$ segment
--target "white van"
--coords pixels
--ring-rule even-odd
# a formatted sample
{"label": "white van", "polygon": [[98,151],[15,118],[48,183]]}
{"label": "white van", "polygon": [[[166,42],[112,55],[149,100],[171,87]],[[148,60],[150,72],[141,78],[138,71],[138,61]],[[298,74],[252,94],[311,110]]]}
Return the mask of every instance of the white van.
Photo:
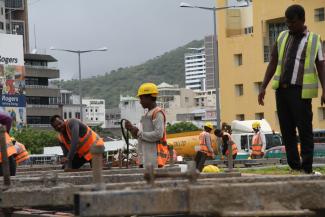
{"label": "white van", "polygon": [[251,126],[253,122],[258,121],[260,122],[261,126],[261,132],[263,132],[265,136],[266,140],[266,149],[269,149],[276,146],[281,146],[282,144],[281,134],[272,131],[272,129],[269,124],[265,119],[261,119],[263,120],[256,120],[238,121],[236,120],[231,123],[232,134],[231,136],[234,142],[236,143],[238,151],[237,158],[235,159],[247,159],[249,155],[249,151],[251,147],[252,143],[252,139],[254,134]]}

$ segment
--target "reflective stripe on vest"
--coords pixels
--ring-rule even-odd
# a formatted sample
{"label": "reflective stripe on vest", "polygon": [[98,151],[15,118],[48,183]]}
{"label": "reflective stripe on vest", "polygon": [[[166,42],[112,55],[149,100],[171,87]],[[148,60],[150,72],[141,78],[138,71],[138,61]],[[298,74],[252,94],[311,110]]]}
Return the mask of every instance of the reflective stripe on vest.
{"label": "reflective stripe on vest", "polygon": [[[17,153],[16,149],[12,142],[11,138],[7,132],[5,132],[5,138],[7,149],[7,156],[9,157]],[[0,149],[0,164],[2,161],[1,146]]]}
{"label": "reflective stripe on vest", "polygon": [[[318,93],[318,81],[317,70],[315,64],[315,62],[320,44],[320,36],[314,33],[310,32],[309,33],[307,41],[306,55],[304,65],[303,85],[302,88],[302,98],[305,99],[317,97]],[[284,31],[279,34],[277,39],[278,57],[278,62],[275,74],[272,83],[272,89],[278,89],[280,80],[281,74],[283,70],[283,62],[284,58],[285,48],[289,35],[289,31]]]}
{"label": "reflective stripe on vest", "polygon": [[166,133],[166,115],[164,111],[159,107],[157,107],[153,110],[152,115],[152,120],[154,120],[155,119],[158,112],[161,112],[163,115],[164,121],[163,136],[157,144],[157,163],[159,167],[163,167],[167,163],[168,157],[168,149]]}
{"label": "reflective stripe on vest", "polygon": [[[91,129],[87,126],[87,131],[85,135],[81,138],[79,138],[79,141],[77,146],[77,150],[76,152],[78,153],[79,157],[83,157],[88,161],[92,159],[92,154],[91,156],[90,150],[91,146],[96,145],[100,146],[104,145],[104,141]],[[69,142],[68,140],[67,142],[62,134],[59,135],[59,140],[64,144],[68,151],[70,151],[71,145],[71,140],[72,136],[71,134],[71,130],[68,126],[68,121],[66,121],[66,131],[68,136]]]}
{"label": "reflective stripe on vest", "polygon": [[206,144],[205,138],[207,137],[205,136],[209,136],[210,140],[210,144],[212,145],[211,138],[209,133],[205,131],[204,131],[200,133],[199,137],[200,147],[200,151],[205,153],[209,156],[212,156],[212,154],[209,150]]}
{"label": "reflective stripe on vest", "polygon": [[16,142],[15,145],[16,150],[17,154],[15,157],[16,162],[19,163],[23,162],[24,161],[29,159],[29,154],[26,149],[24,145],[18,142]]}
{"label": "reflective stripe on vest", "polygon": [[[231,138],[231,135],[228,133],[224,132],[224,136],[225,134],[228,138],[229,143],[230,142],[232,150],[232,155],[234,155],[238,153],[237,145],[235,144]],[[229,151],[227,147],[226,155],[228,156],[229,155]]]}
{"label": "reflective stripe on vest", "polygon": [[253,136],[252,141],[252,155],[259,156],[262,154],[262,145],[263,147],[262,140],[260,134],[260,132],[259,132]]}

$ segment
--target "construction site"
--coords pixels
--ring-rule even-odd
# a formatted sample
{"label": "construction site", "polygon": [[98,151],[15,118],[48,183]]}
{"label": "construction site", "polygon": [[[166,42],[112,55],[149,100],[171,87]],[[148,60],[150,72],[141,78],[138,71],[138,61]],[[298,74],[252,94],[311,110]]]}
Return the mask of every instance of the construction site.
{"label": "construction site", "polygon": [[[56,0],[59,9],[52,1],[34,0],[0,0],[0,216],[9,217],[150,217],[325,217],[325,106],[325,34],[325,0],[210,0],[205,3],[170,2],[141,0],[139,5],[130,1],[90,1],[70,1]],[[172,51],[161,38],[172,39],[173,32],[179,33],[183,42],[189,34],[193,41]],[[81,53],[108,51],[115,55],[87,57],[84,65],[86,77],[82,79]],[[138,65],[130,60],[152,51],[164,53]],[[71,75],[71,58],[59,55],[62,51],[78,55],[78,73]],[[213,22],[202,21],[190,14],[192,9],[209,12]],[[112,47],[63,49],[59,46],[99,46],[94,41]],[[197,26],[204,26],[213,23],[209,36]],[[34,26],[33,36],[34,50],[30,49],[30,26]],[[205,33],[204,40],[196,41],[198,30]],[[43,53],[37,46],[38,42],[49,50]],[[64,74],[56,66],[60,57]],[[154,45],[161,44],[163,50],[155,50]],[[123,65],[113,65],[111,58]],[[57,48],[46,43],[57,43]],[[41,27],[37,33],[35,23]],[[154,34],[157,30],[162,38]],[[124,32],[127,28],[133,32]],[[155,39],[151,44],[149,38]]]}

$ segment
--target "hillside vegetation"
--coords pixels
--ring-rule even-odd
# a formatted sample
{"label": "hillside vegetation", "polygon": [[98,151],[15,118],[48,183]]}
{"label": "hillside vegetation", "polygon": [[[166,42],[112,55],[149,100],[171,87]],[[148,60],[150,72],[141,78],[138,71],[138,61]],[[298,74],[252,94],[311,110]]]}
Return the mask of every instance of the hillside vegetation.
{"label": "hillside vegetation", "polygon": [[[170,84],[179,84],[181,88],[185,86],[184,59],[184,53],[188,52],[188,47],[199,47],[203,46],[203,40],[199,41],[193,41],[183,46],[147,61],[145,63],[135,66],[124,68],[120,68],[104,75],[100,75],[85,79],[82,80],[83,95],[86,97],[98,98],[105,99],[107,108],[117,107],[120,95],[129,95],[133,96],[136,95],[137,88],[144,82],[152,82],[159,84],[162,82],[166,82]],[[60,81],[60,86],[64,89],[70,90],[77,94],[78,92],[78,80],[71,80],[67,81]]]}

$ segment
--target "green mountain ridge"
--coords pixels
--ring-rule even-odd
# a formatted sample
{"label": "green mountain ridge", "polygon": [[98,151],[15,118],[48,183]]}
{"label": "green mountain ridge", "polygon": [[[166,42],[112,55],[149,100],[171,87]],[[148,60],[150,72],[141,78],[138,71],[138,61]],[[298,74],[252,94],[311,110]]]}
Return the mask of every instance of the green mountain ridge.
{"label": "green mountain ridge", "polygon": [[[126,95],[135,96],[138,87],[145,82],[152,82],[158,84],[162,82],[166,82],[170,84],[177,84],[181,87],[185,87],[184,58],[184,53],[188,52],[188,48],[193,47],[203,47],[203,40],[195,40],[185,45],[177,48],[162,55],[149,60],[142,64],[124,68],[120,68],[104,75],[100,75],[85,79],[82,80],[82,87],[83,97],[87,97],[105,99],[107,108],[117,107],[119,102],[120,95]],[[58,85],[63,89],[71,90],[76,94],[78,94],[78,80],[74,79],[75,80],[64,81],[60,81]]]}

